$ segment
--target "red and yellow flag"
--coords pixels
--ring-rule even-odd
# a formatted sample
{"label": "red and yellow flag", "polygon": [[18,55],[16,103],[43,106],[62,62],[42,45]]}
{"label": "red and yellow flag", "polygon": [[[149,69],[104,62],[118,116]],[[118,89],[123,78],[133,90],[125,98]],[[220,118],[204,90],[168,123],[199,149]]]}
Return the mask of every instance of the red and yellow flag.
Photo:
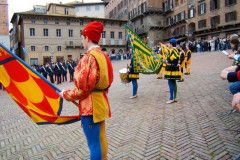
{"label": "red and yellow flag", "polygon": [[69,123],[80,120],[80,115],[66,116],[60,116],[62,108],[62,104],[63,100],[59,95],[60,90],[43,77],[22,60],[14,54],[12,53],[1,44],[0,45],[0,82],[2,83],[9,95],[19,106],[35,123],[40,124],[58,124]]}

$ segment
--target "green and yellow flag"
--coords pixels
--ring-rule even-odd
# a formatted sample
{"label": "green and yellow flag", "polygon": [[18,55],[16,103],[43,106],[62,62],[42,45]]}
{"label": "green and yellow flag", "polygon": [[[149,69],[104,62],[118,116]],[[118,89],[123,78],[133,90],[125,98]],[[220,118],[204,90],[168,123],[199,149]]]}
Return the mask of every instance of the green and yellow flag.
{"label": "green and yellow flag", "polygon": [[133,60],[133,64],[134,72],[138,73],[151,74],[157,74],[160,70],[162,66],[163,62],[162,58],[151,49],[141,38],[137,35],[126,25],[124,25],[127,31],[127,39],[129,39],[132,47]]}

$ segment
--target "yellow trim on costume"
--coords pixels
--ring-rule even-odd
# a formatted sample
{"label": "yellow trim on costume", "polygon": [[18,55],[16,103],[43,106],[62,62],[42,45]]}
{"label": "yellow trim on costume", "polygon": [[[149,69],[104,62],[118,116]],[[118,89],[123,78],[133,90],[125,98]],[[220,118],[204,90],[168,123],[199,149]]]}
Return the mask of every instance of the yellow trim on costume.
{"label": "yellow trim on costume", "polygon": [[100,141],[102,153],[102,160],[107,160],[108,145],[105,131],[105,121],[101,121],[103,122],[100,122]]}
{"label": "yellow trim on costume", "polygon": [[[100,122],[105,120],[109,118],[109,108],[110,108],[106,98],[103,94],[107,94],[103,91],[91,92],[91,96],[93,107],[93,119],[94,123]],[[104,55],[95,50],[92,50],[91,52],[90,50],[90,54],[94,56],[97,61],[100,71],[100,77],[99,81],[96,85],[94,89],[99,90],[103,90],[108,88],[109,86],[108,68],[106,59]]]}
{"label": "yellow trim on costume", "polygon": [[166,65],[166,64],[162,66],[161,71],[165,71]]}
{"label": "yellow trim on costume", "polygon": [[105,56],[100,53],[99,53],[95,50],[91,51],[90,50],[90,54],[94,56],[96,59],[100,69],[100,78],[98,82],[95,87],[95,89],[100,89],[98,90],[105,89],[108,87],[109,84],[108,71],[108,69],[107,64]]}
{"label": "yellow trim on costume", "polygon": [[94,123],[95,123],[105,120],[109,118],[109,107],[107,101],[104,96],[104,92],[92,92],[91,95],[93,106],[93,117]]}
{"label": "yellow trim on costume", "polygon": [[181,75],[180,71],[165,71],[165,75],[169,75],[170,77],[170,75],[175,76]]}
{"label": "yellow trim on costume", "polygon": [[[174,48],[170,50],[170,55],[169,59],[172,61],[179,58],[179,55],[177,51],[176,52],[176,48]],[[172,53],[173,52],[175,53]]]}
{"label": "yellow trim on costume", "polygon": [[139,74],[129,74],[129,78],[139,78]]}
{"label": "yellow trim on costume", "polygon": [[[185,68],[185,58],[186,54],[183,50],[180,55],[181,58],[182,53],[184,55],[184,59],[180,65],[181,68],[179,69],[184,68]],[[179,62],[180,64],[180,60],[179,58]]]}
{"label": "yellow trim on costume", "polygon": [[190,51],[190,53],[192,56],[191,50],[189,50],[187,51],[185,57],[186,55],[186,62],[187,64],[191,64],[191,57],[190,57],[188,61],[187,59],[188,57],[187,56]]}

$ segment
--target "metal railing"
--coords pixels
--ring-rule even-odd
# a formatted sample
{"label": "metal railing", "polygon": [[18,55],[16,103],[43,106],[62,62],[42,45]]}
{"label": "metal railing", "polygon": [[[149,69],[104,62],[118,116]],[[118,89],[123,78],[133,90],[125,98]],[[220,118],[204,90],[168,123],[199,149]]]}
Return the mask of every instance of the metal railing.
{"label": "metal railing", "polygon": [[148,12],[161,12],[164,10],[161,8],[151,7],[147,7],[145,8],[139,12],[138,12],[135,13],[128,18],[133,19],[138,16]]}

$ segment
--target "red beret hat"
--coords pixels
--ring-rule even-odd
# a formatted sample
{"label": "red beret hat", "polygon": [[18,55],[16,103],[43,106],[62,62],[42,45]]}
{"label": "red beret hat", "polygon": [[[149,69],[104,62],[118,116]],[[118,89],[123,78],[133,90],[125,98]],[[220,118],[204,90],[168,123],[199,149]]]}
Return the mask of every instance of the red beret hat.
{"label": "red beret hat", "polygon": [[95,21],[94,21],[90,23],[82,30],[82,33],[83,35],[88,37],[91,40],[95,42],[99,42],[101,35],[102,31],[103,33],[103,28],[104,28],[102,23]]}

